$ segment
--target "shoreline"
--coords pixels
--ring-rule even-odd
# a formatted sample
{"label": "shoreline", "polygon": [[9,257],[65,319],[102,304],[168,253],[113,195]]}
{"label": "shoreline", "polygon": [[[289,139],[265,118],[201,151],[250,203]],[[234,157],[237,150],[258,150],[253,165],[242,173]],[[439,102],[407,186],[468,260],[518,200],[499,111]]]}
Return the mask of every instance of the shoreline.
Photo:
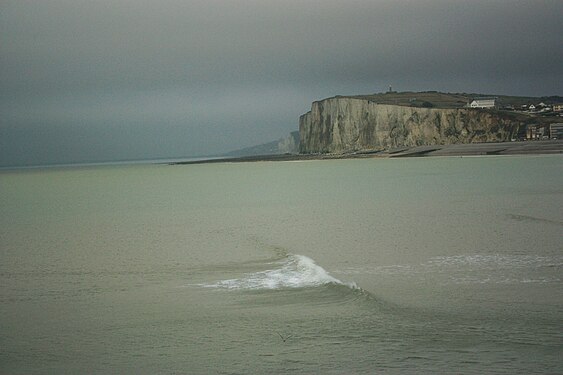
{"label": "shoreline", "polygon": [[544,140],[540,141],[526,141],[483,143],[439,145],[429,145],[410,147],[402,147],[388,150],[357,152],[342,154],[286,154],[258,155],[239,157],[231,157],[212,159],[181,161],[166,163],[170,165],[185,165],[198,164],[221,163],[259,162],[270,161],[298,161],[321,160],[357,159],[378,158],[428,157],[441,156],[480,156],[503,155],[532,155],[563,154],[563,140]]}

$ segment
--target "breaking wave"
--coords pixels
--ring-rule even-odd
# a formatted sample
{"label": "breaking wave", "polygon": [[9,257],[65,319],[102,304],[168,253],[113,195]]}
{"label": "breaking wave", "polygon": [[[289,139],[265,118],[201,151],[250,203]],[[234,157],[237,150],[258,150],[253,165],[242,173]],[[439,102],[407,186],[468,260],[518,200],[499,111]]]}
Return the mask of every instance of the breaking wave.
{"label": "breaking wave", "polygon": [[268,290],[290,288],[300,288],[315,287],[327,284],[332,284],[343,285],[354,289],[358,287],[353,283],[345,283],[338,279],[332,276],[324,269],[315,263],[311,258],[301,255],[289,254],[281,260],[276,262],[270,263],[278,266],[274,268],[257,272],[244,274],[241,278],[222,280],[212,284],[199,284],[204,287],[231,289],[257,290],[264,289]]}

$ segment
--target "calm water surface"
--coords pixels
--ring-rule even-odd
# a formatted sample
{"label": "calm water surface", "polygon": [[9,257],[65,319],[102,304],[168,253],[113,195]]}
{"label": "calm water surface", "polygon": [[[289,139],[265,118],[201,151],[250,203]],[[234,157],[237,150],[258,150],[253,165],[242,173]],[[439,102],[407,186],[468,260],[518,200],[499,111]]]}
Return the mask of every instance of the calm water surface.
{"label": "calm water surface", "polygon": [[437,158],[224,164],[182,166],[148,165],[70,168],[0,172],[0,374],[117,373],[255,374],[490,373],[563,373],[563,318],[563,243],[563,156],[527,157]]}

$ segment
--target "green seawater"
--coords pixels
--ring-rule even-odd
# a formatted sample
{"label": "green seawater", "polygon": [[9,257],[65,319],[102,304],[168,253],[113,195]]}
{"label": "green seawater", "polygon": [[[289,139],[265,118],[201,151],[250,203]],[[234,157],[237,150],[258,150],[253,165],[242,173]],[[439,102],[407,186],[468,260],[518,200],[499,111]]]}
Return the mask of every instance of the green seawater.
{"label": "green seawater", "polygon": [[139,165],[0,171],[0,373],[5,374],[396,374],[444,373],[477,374],[563,373],[563,244],[563,156],[336,160],[332,161],[232,163],[197,165]]}

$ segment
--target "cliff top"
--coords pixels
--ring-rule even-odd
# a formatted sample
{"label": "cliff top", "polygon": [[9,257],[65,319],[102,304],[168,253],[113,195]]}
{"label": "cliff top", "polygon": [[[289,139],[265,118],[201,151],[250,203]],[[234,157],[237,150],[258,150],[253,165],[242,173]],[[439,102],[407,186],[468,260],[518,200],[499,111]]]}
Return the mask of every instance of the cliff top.
{"label": "cliff top", "polygon": [[489,97],[497,99],[501,106],[507,106],[520,107],[523,105],[538,104],[542,102],[548,105],[558,103],[563,103],[563,97],[558,96],[542,97],[527,97],[479,94],[473,93],[445,93],[434,91],[426,91],[424,92],[394,92],[378,93],[366,95],[342,96],[336,96],[336,98],[352,98],[368,100],[380,104],[399,105],[403,106],[420,107],[451,108],[461,108],[466,107],[468,103],[477,98]]}

